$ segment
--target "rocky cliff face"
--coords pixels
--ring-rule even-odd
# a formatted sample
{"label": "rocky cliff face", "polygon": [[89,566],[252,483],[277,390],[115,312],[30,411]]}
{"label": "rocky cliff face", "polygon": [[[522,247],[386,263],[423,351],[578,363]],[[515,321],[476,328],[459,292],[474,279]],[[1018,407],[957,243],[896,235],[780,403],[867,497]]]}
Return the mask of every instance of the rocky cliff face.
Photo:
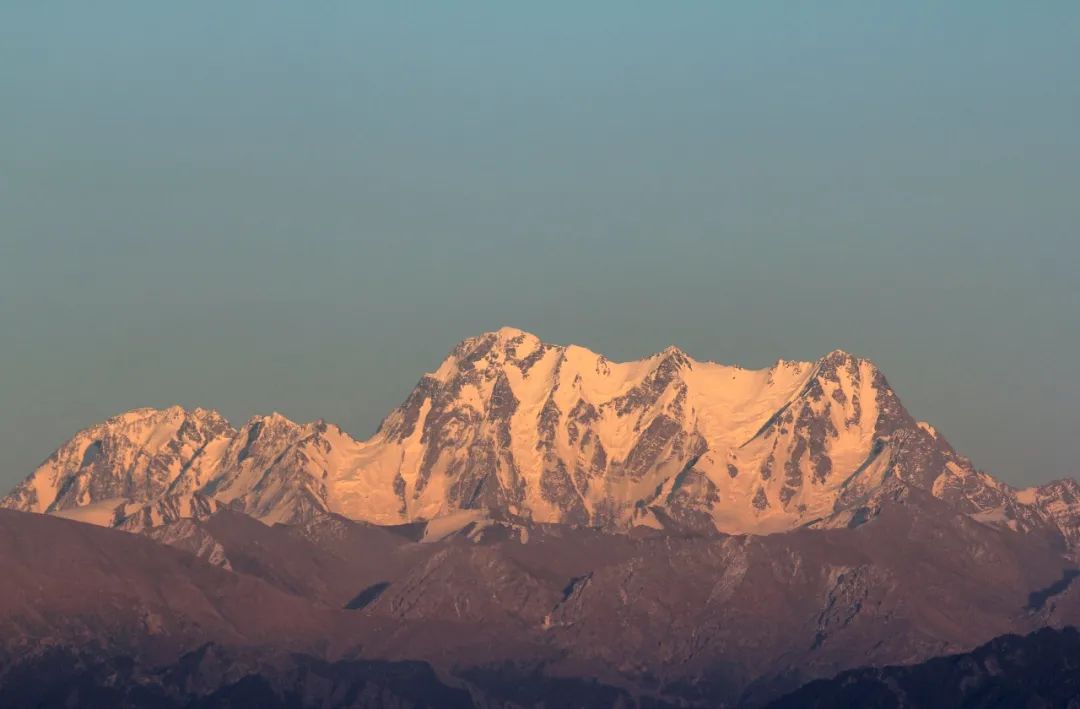
{"label": "rocky cliff face", "polygon": [[379,524],[396,524],[475,508],[508,520],[569,523],[619,529],[643,526],[701,532],[766,533],[799,527],[856,524],[870,513],[888,480],[924,490],[980,521],[1023,531],[1050,531],[1073,543],[1080,539],[1080,488],[1070,480],[1019,492],[977,470],[930,426],[913,420],[875,364],[838,350],[815,362],[778,362],[764,371],[697,361],[674,347],[636,362],[617,363],[581,347],[551,345],[523,331],[506,328],[461,342],[435,372],[425,375],[402,405],[388,415],[374,437],[362,443],[322,420],[302,426],[277,415],[255,417],[236,431],[218,413],[202,410],[136,410],[85,430],[55,453],[2,503],[9,508],[74,516],[97,523],[136,529],[188,517],[202,517],[225,505],[267,521],[299,522],[325,510]]}

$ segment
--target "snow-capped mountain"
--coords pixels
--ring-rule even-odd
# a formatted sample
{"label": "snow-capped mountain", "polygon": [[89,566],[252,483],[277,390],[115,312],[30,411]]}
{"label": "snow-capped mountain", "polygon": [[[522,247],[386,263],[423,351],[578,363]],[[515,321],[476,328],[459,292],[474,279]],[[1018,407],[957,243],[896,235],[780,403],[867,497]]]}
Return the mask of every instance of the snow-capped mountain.
{"label": "snow-capped mountain", "polygon": [[980,521],[1024,531],[1052,529],[1071,543],[1080,540],[1080,486],[1070,479],[1019,492],[976,469],[930,426],[912,419],[874,363],[837,350],[815,362],[778,362],[764,371],[697,361],[674,347],[635,362],[616,363],[583,347],[550,345],[523,331],[505,328],[461,342],[435,372],[425,375],[403,404],[388,415],[373,438],[361,442],[322,420],[300,426],[277,414],[255,417],[236,431],[216,411],[138,409],[84,430],[55,453],[3,501],[3,507],[71,516],[107,525],[136,529],[208,513],[226,504],[266,521],[300,522],[323,510],[382,525],[430,519],[465,509],[483,510],[495,517],[622,529],[637,525],[735,533],[769,533],[804,525],[827,526],[857,524],[874,510],[876,497],[896,484],[921,488]]}
{"label": "snow-capped mountain", "polygon": [[[56,451],[3,501],[3,507],[28,511],[51,512],[105,525],[114,525],[121,522],[126,505],[163,500],[179,478],[198,479],[217,463],[221,453],[237,432],[218,413],[202,409],[187,411],[178,406],[163,410],[137,409],[109,419],[82,431]],[[201,501],[189,494],[177,510],[178,516],[191,516]]]}

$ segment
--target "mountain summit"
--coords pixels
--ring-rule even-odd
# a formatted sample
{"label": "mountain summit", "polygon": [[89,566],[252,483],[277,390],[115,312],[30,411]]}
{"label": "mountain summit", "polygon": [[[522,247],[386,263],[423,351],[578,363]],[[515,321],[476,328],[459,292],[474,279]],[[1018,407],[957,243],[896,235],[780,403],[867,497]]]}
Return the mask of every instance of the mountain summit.
{"label": "mountain summit", "polygon": [[923,489],[976,520],[1021,531],[1045,530],[1073,542],[1080,538],[1080,488],[1071,480],[1018,491],[975,469],[930,426],[913,420],[874,363],[836,349],[816,362],[779,362],[762,371],[698,361],[673,346],[637,361],[616,363],[583,347],[553,345],[519,329],[505,328],[462,341],[434,372],[424,375],[403,404],[389,414],[371,440],[358,441],[326,421],[299,425],[278,414],[255,417],[236,430],[213,410],[139,409],[83,430],[51,456],[1,503],[4,507],[74,517],[100,524],[135,529],[207,514],[226,505],[268,522],[299,522],[325,511],[380,524],[396,524],[473,510],[510,521],[556,522],[624,530],[637,525],[696,532],[769,533],[804,526],[854,526],[874,514],[881,497],[897,486]]}

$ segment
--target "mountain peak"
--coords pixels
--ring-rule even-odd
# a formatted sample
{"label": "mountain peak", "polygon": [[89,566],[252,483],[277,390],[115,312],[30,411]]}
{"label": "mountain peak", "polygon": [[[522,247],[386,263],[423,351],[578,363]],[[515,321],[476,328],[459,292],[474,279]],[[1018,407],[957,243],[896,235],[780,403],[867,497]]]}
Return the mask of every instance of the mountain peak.
{"label": "mountain peak", "polygon": [[164,409],[145,407],[134,409],[82,430],[56,451],[4,501],[4,506],[29,511],[54,511],[116,499],[143,502],[163,495],[200,452],[214,441],[230,439],[237,433],[217,411],[202,409],[189,411],[177,405]]}
{"label": "mountain peak", "polygon": [[517,338],[523,337],[528,338],[539,339],[536,335],[518,328],[510,326],[502,326],[496,330],[485,334],[493,334],[502,341],[506,341]]}
{"label": "mountain peak", "polygon": [[667,358],[673,357],[677,359],[686,360],[690,359],[688,354],[676,345],[669,345],[662,350],[652,355],[652,357]]}
{"label": "mountain peak", "polygon": [[835,379],[843,373],[850,377],[858,378],[862,376],[868,376],[873,380],[877,380],[879,384],[883,384],[884,380],[877,365],[869,359],[851,353],[842,349],[835,349],[817,361],[817,367],[818,375],[827,379]]}
{"label": "mountain peak", "polygon": [[521,329],[510,326],[503,326],[495,330],[487,331],[475,336],[467,338],[460,343],[458,347],[467,350],[482,344],[499,345],[504,346],[526,341],[535,342],[540,342],[540,338],[534,334]]}
{"label": "mountain peak", "polygon": [[825,362],[844,363],[865,361],[864,358],[858,356],[844,349],[838,348],[831,351],[819,360]]}
{"label": "mountain peak", "polygon": [[248,428],[257,425],[275,425],[299,428],[302,425],[293,421],[279,412],[273,411],[268,414],[258,414],[254,415],[245,423],[244,428]]}
{"label": "mountain peak", "polygon": [[24,481],[3,505],[31,511],[58,511],[97,503],[154,505],[151,521],[194,514],[215,504],[236,505],[263,520],[288,521],[329,510],[353,518],[389,525],[479,508],[506,517],[624,529],[635,525],[743,533],[780,531],[859,506],[890,480],[920,488],[972,515],[1000,515],[1018,525],[1049,519],[1063,529],[1080,509],[1080,491],[1064,483],[1018,494],[976,470],[933,429],[912,419],[873,362],[837,348],[816,362],[784,362],[759,370],[694,360],[676,345],[636,361],[614,362],[581,346],[548,344],[520,328],[504,327],[461,341],[433,374],[426,375],[369,441],[357,441],[322,420],[300,425],[277,412],[253,417],[236,431],[216,412],[204,409],[137,409],[81,432]]}
{"label": "mountain peak", "polygon": [[152,407],[138,407],[124,412],[109,418],[104,423],[105,425],[114,424],[130,424],[140,422],[149,419],[159,419],[184,413],[183,407],[175,405],[171,407],[161,409]]}
{"label": "mountain peak", "polygon": [[215,425],[228,425],[228,421],[216,410],[198,407],[189,409],[177,404],[165,408],[143,407],[135,408],[109,418],[80,432],[80,434],[91,432],[102,428],[129,429],[133,426],[155,426],[182,419],[209,423]]}

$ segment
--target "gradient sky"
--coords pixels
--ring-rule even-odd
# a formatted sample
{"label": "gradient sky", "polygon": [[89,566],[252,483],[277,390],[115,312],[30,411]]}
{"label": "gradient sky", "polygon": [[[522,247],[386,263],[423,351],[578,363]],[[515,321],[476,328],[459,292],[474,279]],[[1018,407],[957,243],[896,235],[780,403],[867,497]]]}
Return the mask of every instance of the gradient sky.
{"label": "gradient sky", "polygon": [[0,487],[13,485],[79,428],[133,407],[180,404],[217,408],[235,422],[275,409],[297,420],[325,417],[361,438],[462,338],[509,323],[557,343],[577,342],[616,359],[637,358],[674,343],[699,358],[762,368],[777,359],[814,359],[839,346],[877,361],[915,417],[931,421],[975,464],[1016,485],[1080,473],[1073,446],[1080,431],[1080,2],[823,3],[526,3],[12,2],[0,8]]}

